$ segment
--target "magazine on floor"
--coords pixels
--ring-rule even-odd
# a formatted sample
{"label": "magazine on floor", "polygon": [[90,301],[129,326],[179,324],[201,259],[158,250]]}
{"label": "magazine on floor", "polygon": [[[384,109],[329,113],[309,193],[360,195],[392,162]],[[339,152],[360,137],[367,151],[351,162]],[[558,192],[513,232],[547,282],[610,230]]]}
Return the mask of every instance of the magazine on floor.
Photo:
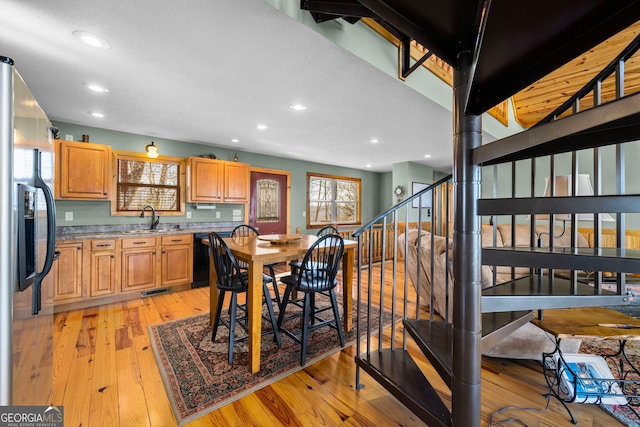
{"label": "magazine on floor", "polygon": [[561,359],[558,355],[554,357],[561,383],[559,388],[561,397],[567,400],[572,400],[576,403],[600,403],[612,405],[626,405],[627,401],[606,362],[604,358],[596,355],[582,354],[563,354]]}

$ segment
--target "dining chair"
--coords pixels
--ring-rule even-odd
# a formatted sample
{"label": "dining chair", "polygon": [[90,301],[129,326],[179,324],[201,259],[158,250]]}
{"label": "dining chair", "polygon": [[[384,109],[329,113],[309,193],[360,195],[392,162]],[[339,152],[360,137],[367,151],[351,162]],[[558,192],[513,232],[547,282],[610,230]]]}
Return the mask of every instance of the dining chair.
{"label": "dining chair", "polygon": [[[234,228],[231,233],[231,237],[250,237],[259,236],[259,231],[252,226],[246,224],[242,224]],[[272,283],[274,291],[275,296],[271,299],[276,302],[279,311],[281,307],[281,300],[279,291],[277,283],[277,278],[275,274],[275,264],[265,264],[264,267],[269,269],[269,273],[272,279]],[[248,264],[242,260],[238,260],[238,263],[241,269],[248,270]]]}
{"label": "dining chair", "polygon": [[[326,225],[316,232],[316,237],[320,237],[331,234],[339,234],[338,228],[332,225]],[[301,264],[299,260],[293,260],[295,261],[290,261],[289,265],[290,265],[292,274],[297,274],[298,268],[299,270]]]}
{"label": "dining chair", "polygon": [[[335,291],[337,282],[336,278],[344,250],[344,242],[341,236],[335,234],[331,234],[319,238],[307,251],[300,265],[299,273],[282,277],[281,280],[286,286],[278,319],[278,327],[280,331],[301,344],[301,365],[305,366],[307,350],[307,344],[309,333],[321,327],[328,326],[337,330],[341,346],[344,346],[344,338]],[[283,328],[284,321],[297,317],[302,317],[301,323],[302,331],[293,331]],[[315,297],[317,293],[322,293],[329,297],[331,303],[329,307],[318,309],[315,305]],[[295,313],[286,317],[287,307],[293,305],[303,308],[301,313]],[[329,310],[333,310],[333,319],[326,319],[318,315]],[[294,300],[290,298],[294,290],[303,294],[302,298]]]}
{"label": "dining chair", "polygon": [[[224,241],[217,233],[211,232],[208,236],[217,278],[215,283],[219,293],[216,311],[216,321],[213,327],[212,342],[215,341],[219,325],[222,324],[229,329],[229,342],[228,363],[232,365],[233,353],[233,347],[236,343],[244,341],[249,337],[235,339],[235,333],[236,325],[240,325],[244,330],[248,332],[248,312],[246,304],[238,304],[237,295],[248,291],[248,272],[240,268],[237,261]],[[268,316],[262,314],[264,319],[271,322],[273,330],[262,331],[262,335],[273,332],[275,340],[280,347],[281,340],[273,307],[267,284],[272,282],[272,278],[268,275],[263,274],[263,304],[267,305]],[[231,292],[231,297],[229,315],[229,320],[223,319],[221,315],[226,292]],[[237,316],[238,308],[245,313],[241,318]]]}

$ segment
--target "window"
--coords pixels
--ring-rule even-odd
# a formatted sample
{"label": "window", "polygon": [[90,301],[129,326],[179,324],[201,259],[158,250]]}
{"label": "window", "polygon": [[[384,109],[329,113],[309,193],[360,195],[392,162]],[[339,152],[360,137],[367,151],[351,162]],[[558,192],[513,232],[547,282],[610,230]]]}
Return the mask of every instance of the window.
{"label": "window", "polygon": [[360,223],[360,192],[361,180],[356,178],[307,173],[307,228],[321,227],[329,224],[342,225],[355,225]]}
{"label": "window", "polygon": [[169,215],[179,215],[183,213],[184,205],[182,198],[182,175],[183,163],[181,159],[165,158],[153,160],[143,155],[116,153],[116,187],[115,198],[112,202],[112,214],[119,215],[137,215],[147,205],[153,206],[156,211]]}

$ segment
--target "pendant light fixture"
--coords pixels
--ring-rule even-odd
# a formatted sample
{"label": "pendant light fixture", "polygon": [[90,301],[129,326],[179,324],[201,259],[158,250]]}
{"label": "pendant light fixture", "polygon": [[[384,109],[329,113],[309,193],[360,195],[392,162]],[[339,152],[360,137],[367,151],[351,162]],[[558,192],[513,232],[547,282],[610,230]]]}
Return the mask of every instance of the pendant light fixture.
{"label": "pendant light fixture", "polygon": [[158,148],[153,141],[150,144],[146,145],[145,150],[149,158],[157,158],[159,155]]}

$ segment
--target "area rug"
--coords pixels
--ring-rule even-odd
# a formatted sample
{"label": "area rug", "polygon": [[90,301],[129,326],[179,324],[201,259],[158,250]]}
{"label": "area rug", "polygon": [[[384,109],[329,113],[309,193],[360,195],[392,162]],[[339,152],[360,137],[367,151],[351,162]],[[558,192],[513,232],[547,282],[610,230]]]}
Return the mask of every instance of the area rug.
{"label": "area rug", "polygon": [[[262,336],[260,372],[252,375],[248,369],[248,345],[247,341],[234,345],[233,365],[228,365],[228,329],[220,326],[215,342],[211,341],[212,328],[209,324],[209,313],[186,318],[149,326],[150,337],[155,356],[177,421],[182,425],[236,400],[301,369],[300,362],[301,346],[285,335],[281,333],[282,345],[278,347],[271,334]],[[309,335],[306,367],[341,350],[337,332],[328,326],[318,329]],[[364,323],[368,319],[372,325],[379,325],[378,309],[371,311],[376,314],[367,318],[367,306],[361,306],[360,321]],[[355,344],[355,330],[345,337],[345,347]],[[297,319],[284,323],[283,327],[296,329],[301,320]],[[391,313],[383,312],[383,325],[391,325]],[[316,297],[316,306],[330,305],[328,299]],[[354,301],[353,310],[353,324],[355,329],[357,308]],[[247,336],[239,326],[236,330],[236,337]],[[270,329],[271,325],[263,321],[263,330]],[[288,305],[287,314],[292,313],[294,306]],[[330,310],[320,316],[332,316]]]}
{"label": "area rug", "polygon": [[[640,427],[640,398],[627,398],[629,405],[609,405],[601,404],[600,407],[627,426]],[[615,354],[619,348],[618,341],[608,340],[583,340],[580,349],[580,353],[602,355],[611,354]],[[626,344],[626,354],[633,365],[640,368],[640,342],[636,341],[628,341]],[[638,383],[630,382],[625,382],[625,387],[624,394],[631,395],[640,396],[640,376],[634,373],[630,373],[625,376],[625,380],[638,380]],[[611,371],[615,378],[621,378],[618,366],[619,358],[606,358],[607,362]]]}

